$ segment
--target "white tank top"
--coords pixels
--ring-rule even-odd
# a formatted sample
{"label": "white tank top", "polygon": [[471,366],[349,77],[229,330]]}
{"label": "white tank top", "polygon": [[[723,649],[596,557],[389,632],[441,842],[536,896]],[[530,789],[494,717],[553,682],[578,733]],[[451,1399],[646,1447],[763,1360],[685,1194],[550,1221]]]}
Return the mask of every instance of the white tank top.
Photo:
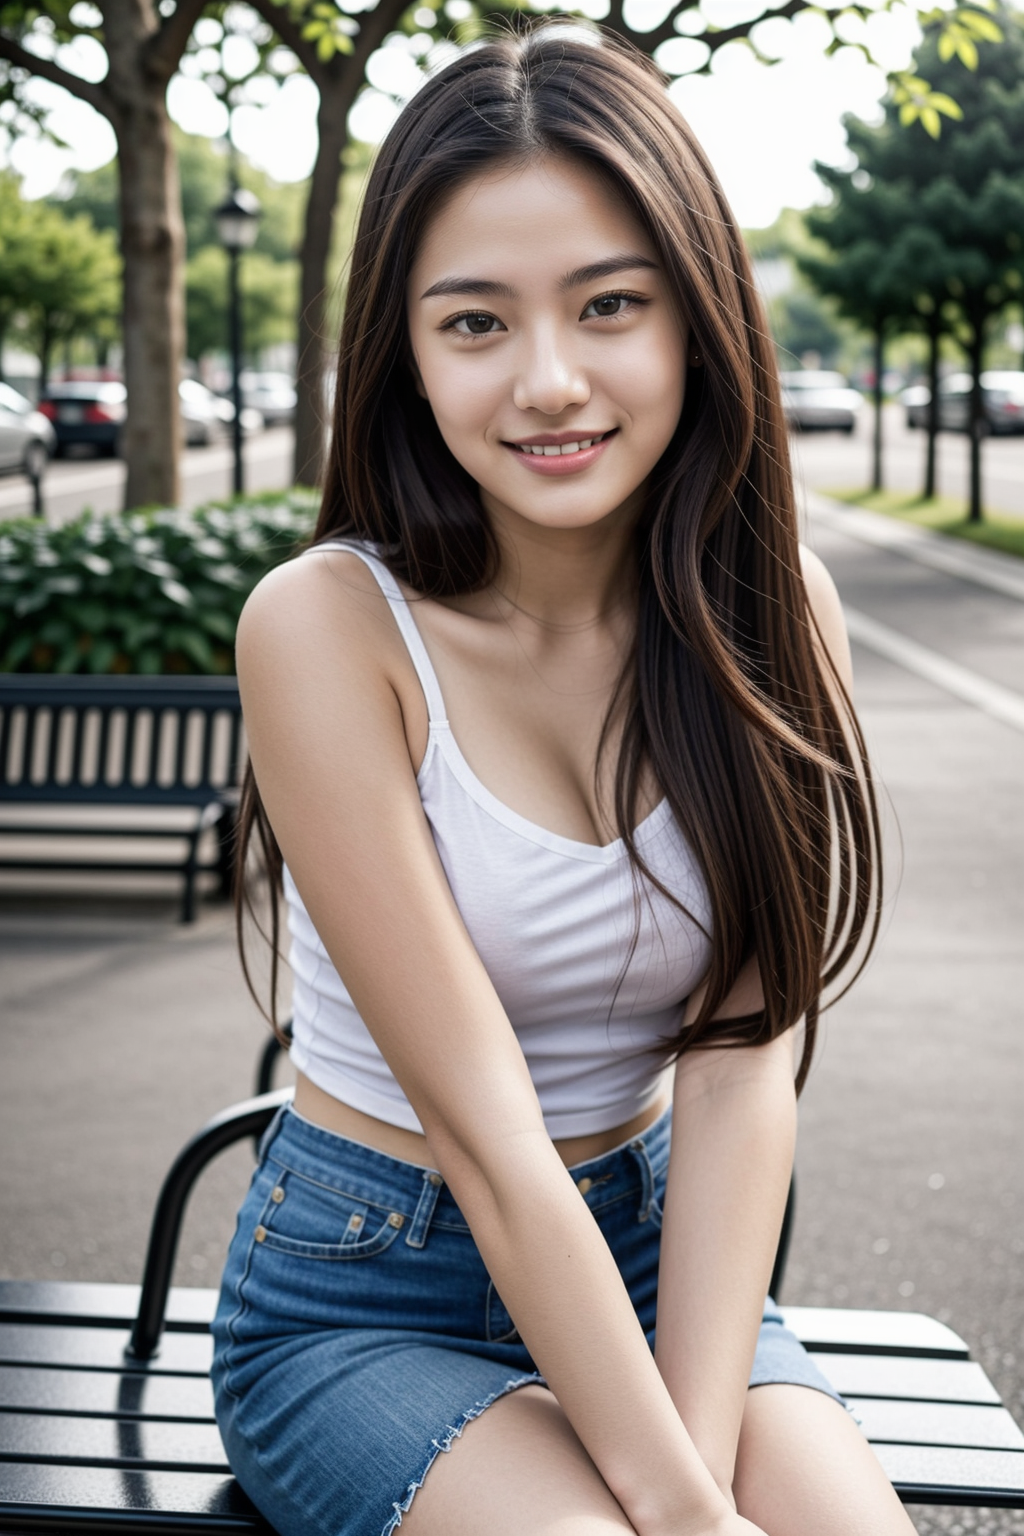
{"label": "white tank top", "polygon": [[[497,799],[472,772],[452,735],[434,669],[408,603],[396,581],[369,546],[334,541],[315,548],[345,549],[359,556],[374,574],[393,613],[423,688],[429,714],[429,740],[417,780],[423,807],[457,907],[523,1050],[550,1136],[559,1138],[598,1133],[626,1123],[656,1099],[666,1070],[667,1046],[679,1030],[681,1006],[710,963],[710,909],[705,881],[664,799],[636,829],[635,840],[650,869],[688,909],[688,917],[646,880],[636,883],[622,839],[599,847],[540,828]],[[310,920],[290,871],[283,871],[294,979],[292,1062],[316,1084],[342,1102],[395,1126],[420,1131],[420,1123],[369,1033]]]}

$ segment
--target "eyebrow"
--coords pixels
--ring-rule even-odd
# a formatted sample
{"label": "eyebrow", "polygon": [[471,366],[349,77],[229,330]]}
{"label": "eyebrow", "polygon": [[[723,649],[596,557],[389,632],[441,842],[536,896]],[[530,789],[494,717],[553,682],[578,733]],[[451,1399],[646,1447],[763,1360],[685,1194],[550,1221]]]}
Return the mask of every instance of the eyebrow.
{"label": "eyebrow", "polygon": [[[625,271],[642,269],[658,270],[658,263],[637,253],[625,253],[571,270],[562,277],[558,286],[564,291]],[[509,284],[487,279],[456,275],[441,279],[426,290],[421,296],[422,300],[440,296],[469,295],[515,300],[520,297],[519,291]]]}

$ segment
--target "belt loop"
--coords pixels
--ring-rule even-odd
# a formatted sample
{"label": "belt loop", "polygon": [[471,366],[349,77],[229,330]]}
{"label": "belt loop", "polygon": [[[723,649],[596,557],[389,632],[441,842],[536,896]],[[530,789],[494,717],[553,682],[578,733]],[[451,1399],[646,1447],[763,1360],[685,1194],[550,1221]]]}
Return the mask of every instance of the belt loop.
{"label": "belt loop", "polygon": [[266,1129],[258,1141],[257,1148],[257,1164],[261,1166],[271,1144],[281,1127],[282,1120],[289,1106],[287,1102],[279,1107]]}
{"label": "belt loop", "polygon": [[645,1142],[638,1138],[628,1143],[628,1149],[634,1156],[640,1171],[642,1183],[640,1209],[637,1220],[644,1223],[650,1218],[655,1202],[655,1186],[653,1170]]}
{"label": "belt loop", "polygon": [[422,1190],[406,1240],[406,1246],[423,1249],[439,1195],[443,1185],[443,1180],[440,1174],[431,1170],[424,1170]]}

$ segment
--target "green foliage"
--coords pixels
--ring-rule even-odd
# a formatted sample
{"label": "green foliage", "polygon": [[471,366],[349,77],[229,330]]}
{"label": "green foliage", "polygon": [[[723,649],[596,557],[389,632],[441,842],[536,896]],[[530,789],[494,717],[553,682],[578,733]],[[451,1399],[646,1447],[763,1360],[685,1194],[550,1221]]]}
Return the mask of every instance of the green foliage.
{"label": "green foliage", "polygon": [[1019,148],[1024,141],[1024,25],[1015,13],[999,11],[996,20],[981,16],[982,30],[973,33],[975,68],[966,70],[946,24],[933,28],[915,54],[915,64],[959,104],[938,142],[922,114],[910,124],[898,90],[890,93],[881,127],[846,119],[848,139],[858,163],[854,171],[815,167],[834,194],[831,208],[807,216],[808,231],[831,249],[829,257],[803,256],[799,265],[820,290],[834,295],[851,317],[873,325],[886,318],[913,325],[938,312],[960,310],[972,331],[1019,294],[1024,273],[1024,175]]}
{"label": "green foliage", "polygon": [[27,518],[0,525],[0,671],[75,673],[231,673],[234,667],[233,648],[238,617],[248,593],[268,570],[290,556],[311,533],[316,513],[316,496],[309,492],[294,492],[209,506],[192,513],[163,509],[120,516],[86,513],[57,529]]}
{"label": "green foliage", "polygon": [[97,231],[85,214],[70,218],[50,205],[22,200],[12,177],[0,177],[0,328],[18,313],[28,322],[31,340],[40,355],[44,380],[53,346],[85,333],[108,342],[115,332],[120,307],[121,263],[114,235],[108,230]]}
{"label": "green foliage", "polygon": [[[294,336],[298,302],[298,265],[296,261],[278,262],[258,253],[247,253],[240,263],[240,286],[243,332],[247,352],[253,355],[278,342],[289,340]],[[210,246],[199,251],[186,267],[186,319],[189,357],[198,358],[208,352],[227,350],[228,257],[222,248]]]}

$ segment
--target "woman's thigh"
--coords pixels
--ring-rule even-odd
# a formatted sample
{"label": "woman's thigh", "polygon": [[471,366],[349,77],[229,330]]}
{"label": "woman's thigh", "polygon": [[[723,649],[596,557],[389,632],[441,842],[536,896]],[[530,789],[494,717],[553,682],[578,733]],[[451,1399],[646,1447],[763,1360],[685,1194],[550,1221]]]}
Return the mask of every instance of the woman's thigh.
{"label": "woman's thigh", "polygon": [[773,1384],[748,1390],[739,1446],[734,1489],[739,1512],[771,1536],[913,1536],[914,1529],[878,1461],[847,1409],[823,1393],[804,1386]]}
{"label": "woman's thigh", "polygon": [[437,1458],[404,1519],[403,1536],[422,1536],[550,1536],[632,1536],[633,1530],[550,1391],[540,1386],[525,1386],[495,1403],[452,1444],[448,1454]]}

